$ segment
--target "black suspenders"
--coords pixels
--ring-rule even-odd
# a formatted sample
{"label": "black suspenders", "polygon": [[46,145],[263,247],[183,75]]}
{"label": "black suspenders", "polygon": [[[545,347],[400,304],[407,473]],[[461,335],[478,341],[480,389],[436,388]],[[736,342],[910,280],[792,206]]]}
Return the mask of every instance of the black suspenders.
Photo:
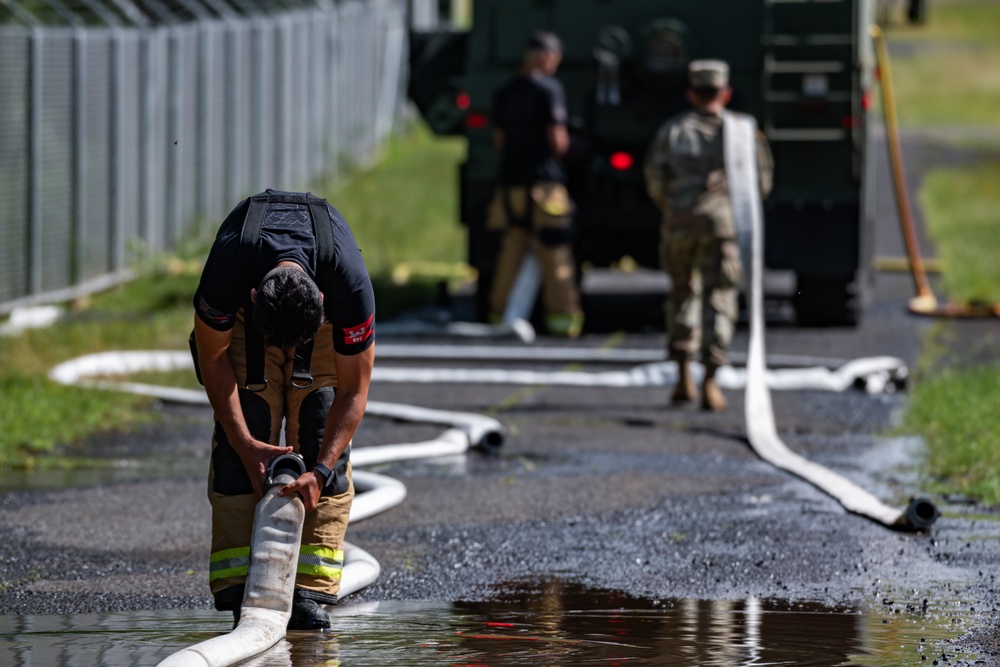
{"label": "black suspenders", "polygon": [[[244,313],[246,352],[246,382],[245,389],[256,392],[262,391],[267,385],[264,366],[265,354],[265,345],[262,334],[253,323],[253,302],[249,298],[249,290],[256,287],[257,255],[261,231],[269,203],[285,203],[303,205],[308,207],[316,243],[316,276],[318,284],[328,284],[323,278],[332,266],[334,254],[334,241],[331,220],[326,200],[308,194],[279,193],[265,194],[251,196],[241,235],[240,246],[241,281],[248,296],[244,306]],[[310,369],[314,340],[310,341],[296,348],[293,364],[292,385],[298,388],[308,388],[313,382]]]}

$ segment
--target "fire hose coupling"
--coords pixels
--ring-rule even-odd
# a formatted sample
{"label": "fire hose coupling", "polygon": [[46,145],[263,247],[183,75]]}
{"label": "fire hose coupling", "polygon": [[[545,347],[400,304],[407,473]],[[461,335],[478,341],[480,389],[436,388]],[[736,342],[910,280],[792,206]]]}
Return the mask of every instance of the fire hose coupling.
{"label": "fire hose coupling", "polygon": [[939,512],[935,505],[927,498],[919,497],[915,497],[911,499],[904,516],[908,525],[911,529],[921,531],[930,528],[939,517]]}
{"label": "fire hose coupling", "polygon": [[[293,452],[276,456],[268,463],[265,487],[268,489],[276,485],[284,485],[293,481],[306,472],[306,465],[303,457],[299,454]],[[287,477],[287,479],[279,479],[283,477]]]}

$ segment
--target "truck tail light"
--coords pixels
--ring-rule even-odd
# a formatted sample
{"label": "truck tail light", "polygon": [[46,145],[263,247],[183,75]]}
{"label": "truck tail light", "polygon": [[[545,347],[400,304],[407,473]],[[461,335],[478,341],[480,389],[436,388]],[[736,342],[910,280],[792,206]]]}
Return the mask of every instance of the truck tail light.
{"label": "truck tail light", "polygon": [[467,114],[466,119],[465,118],[467,127],[471,129],[481,129],[487,126],[489,122],[487,115],[482,113],[474,112]]}
{"label": "truck tail light", "polygon": [[618,151],[610,155],[609,162],[612,168],[618,171],[626,171],[632,168],[634,162],[634,158],[630,153],[623,151]]}

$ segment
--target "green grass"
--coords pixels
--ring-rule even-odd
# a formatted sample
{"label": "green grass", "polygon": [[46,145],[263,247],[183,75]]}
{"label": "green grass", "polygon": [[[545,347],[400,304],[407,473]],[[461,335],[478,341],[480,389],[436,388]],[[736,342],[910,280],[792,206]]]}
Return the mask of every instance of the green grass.
{"label": "green grass", "polygon": [[[925,341],[921,361],[905,416],[903,428],[924,438],[928,446],[927,473],[936,491],[966,495],[988,505],[1000,505],[1000,414],[995,407],[1000,392],[1000,362],[971,363],[962,356],[976,351],[956,348],[956,340],[947,338],[947,323],[942,321]],[[995,159],[966,167],[933,170],[928,175],[920,194],[920,202],[943,265],[942,288],[949,301],[1000,303],[1000,264],[996,260],[1000,236],[1000,161]]]}
{"label": "green grass", "polygon": [[[994,0],[943,0],[931,3],[928,22],[918,27],[896,22],[887,33],[893,53],[892,70],[900,123],[905,127],[933,126],[962,129],[954,135],[956,147],[984,151],[982,160],[959,168],[944,167],[928,172],[918,198],[944,269],[940,286],[941,297],[960,302],[1000,302],[1000,264],[994,260],[1000,245],[1000,162],[988,152],[1000,133],[1000,28],[1000,4]],[[901,431],[921,435],[928,444],[927,474],[935,491],[967,495],[989,505],[1000,504],[1000,418],[994,406],[1000,391],[1000,363],[972,364],[962,358],[962,350],[954,349],[954,341],[927,338]],[[961,131],[984,140],[978,146],[969,146]],[[949,327],[943,322],[933,330]]]}
{"label": "green grass", "polygon": [[974,125],[1000,127],[1000,116],[996,113],[1000,100],[1000,27],[1000,3],[988,0],[957,0],[950,2],[932,2],[928,21],[924,26],[893,25],[888,34],[889,41],[900,46],[892,60],[893,83],[897,95],[900,123],[905,126],[948,125]]}
{"label": "green grass", "polygon": [[920,202],[928,224],[928,230],[936,245],[943,265],[943,289],[950,299],[965,302],[981,301],[992,303],[1000,302],[1000,264],[997,260],[997,254],[1000,250],[1000,160],[970,167],[933,170],[927,177],[920,193]]}
{"label": "green grass", "polygon": [[997,398],[1000,394],[1000,363],[964,370],[946,370],[922,377],[911,394],[902,430],[922,434],[928,445],[927,473],[935,491],[945,493],[957,491],[988,505],[1000,505],[1000,420],[996,408]]}
{"label": "green grass", "polygon": [[49,453],[58,445],[72,442],[92,433],[123,429],[154,418],[148,407],[151,400],[117,392],[80,389],[62,386],[49,380],[48,373],[57,363],[88,353],[116,349],[182,349],[192,325],[189,303],[197,277],[191,274],[174,275],[157,270],[129,284],[74,304],[63,321],[52,327],[24,332],[17,336],[0,338],[0,393],[5,398],[0,403],[0,465],[31,468],[37,456]]}
{"label": "green grass", "polygon": [[[996,44],[997,38],[996,28],[1000,23],[1000,4],[994,0],[939,0],[931,2],[927,22],[921,25],[914,25],[901,22],[902,11],[891,28],[893,38],[908,39],[958,40]],[[899,3],[901,11],[904,3]]]}
{"label": "green grass", "polygon": [[[26,468],[57,463],[62,459],[47,456],[61,445],[68,445],[88,435],[129,428],[155,418],[150,400],[118,392],[64,387],[48,380],[48,372],[58,363],[85,354],[109,350],[186,349],[193,320],[191,301],[207,249],[201,249],[185,261],[163,257],[143,264],[143,276],[130,283],[70,304],[67,316],[55,326],[0,339],[0,466]],[[463,152],[460,141],[436,141],[421,127],[392,141],[383,159],[372,169],[357,173],[344,185],[319,184],[311,189],[328,197],[345,215],[356,235],[375,285],[379,316],[382,320],[432,299],[440,280],[454,280],[464,272],[464,231],[457,222],[456,169]],[[141,374],[132,380],[195,387],[193,373]]]}
{"label": "green grass", "polygon": [[329,192],[328,198],[344,215],[353,230],[369,271],[374,276],[390,276],[399,264],[419,261],[446,264],[465,263],[465,231],[458,223],[457,168],[464,154],[464,139],[434,139],[422,124],[405,138],[390,142],[384,159],[377,168],[356,175],[345,185],[337,189],[321,186],[314,192]]}

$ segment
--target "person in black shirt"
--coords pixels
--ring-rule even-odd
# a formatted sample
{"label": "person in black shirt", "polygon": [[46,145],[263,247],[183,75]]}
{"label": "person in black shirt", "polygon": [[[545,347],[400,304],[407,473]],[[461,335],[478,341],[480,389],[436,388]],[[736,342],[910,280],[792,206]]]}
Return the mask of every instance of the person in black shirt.
{"label": "person in black shirt", "polygon": [[[289,629],[329,628],[329,617],[320,605],[336,603],[343,563],[343,539],[354,494],[349,458],[351,441],[365,411],[374,355],[374,296],[368,273],[350,229],[337,209],[313,195],[270,190],[241,202],[223,222],[207,260],[193,301],[196,313],[193,338],[198,371],[216,415],[208,490],[214,518],[209,583],[218,610],[232,610],[238,622],[246,575],[255,507],[262,494],[266,464],[275,456],[296,450],[305,460],[308,471],[279,492],[283,495],[299,493],[306,511]],[[280,446],[283,426],[286,446]]]}
{"label": "person in black shirt", "polygon": [[489,211],[487,227],[503,232],[490,299],[490,319],[500,320],[506,308],[509,294],[529,247],[538,258],[543,278],[547,330],[553,334],[575,337],[581,332],[583,320],[570,235],[573,205],[566,189],[561,159],[569,147],[565,95],[561,84],[554,77],[562,58],[562,45],[557,35],[538,31],[527,41],[521,71],[496,93],[493,106],[494,140],[501,157],[497,189]]}

